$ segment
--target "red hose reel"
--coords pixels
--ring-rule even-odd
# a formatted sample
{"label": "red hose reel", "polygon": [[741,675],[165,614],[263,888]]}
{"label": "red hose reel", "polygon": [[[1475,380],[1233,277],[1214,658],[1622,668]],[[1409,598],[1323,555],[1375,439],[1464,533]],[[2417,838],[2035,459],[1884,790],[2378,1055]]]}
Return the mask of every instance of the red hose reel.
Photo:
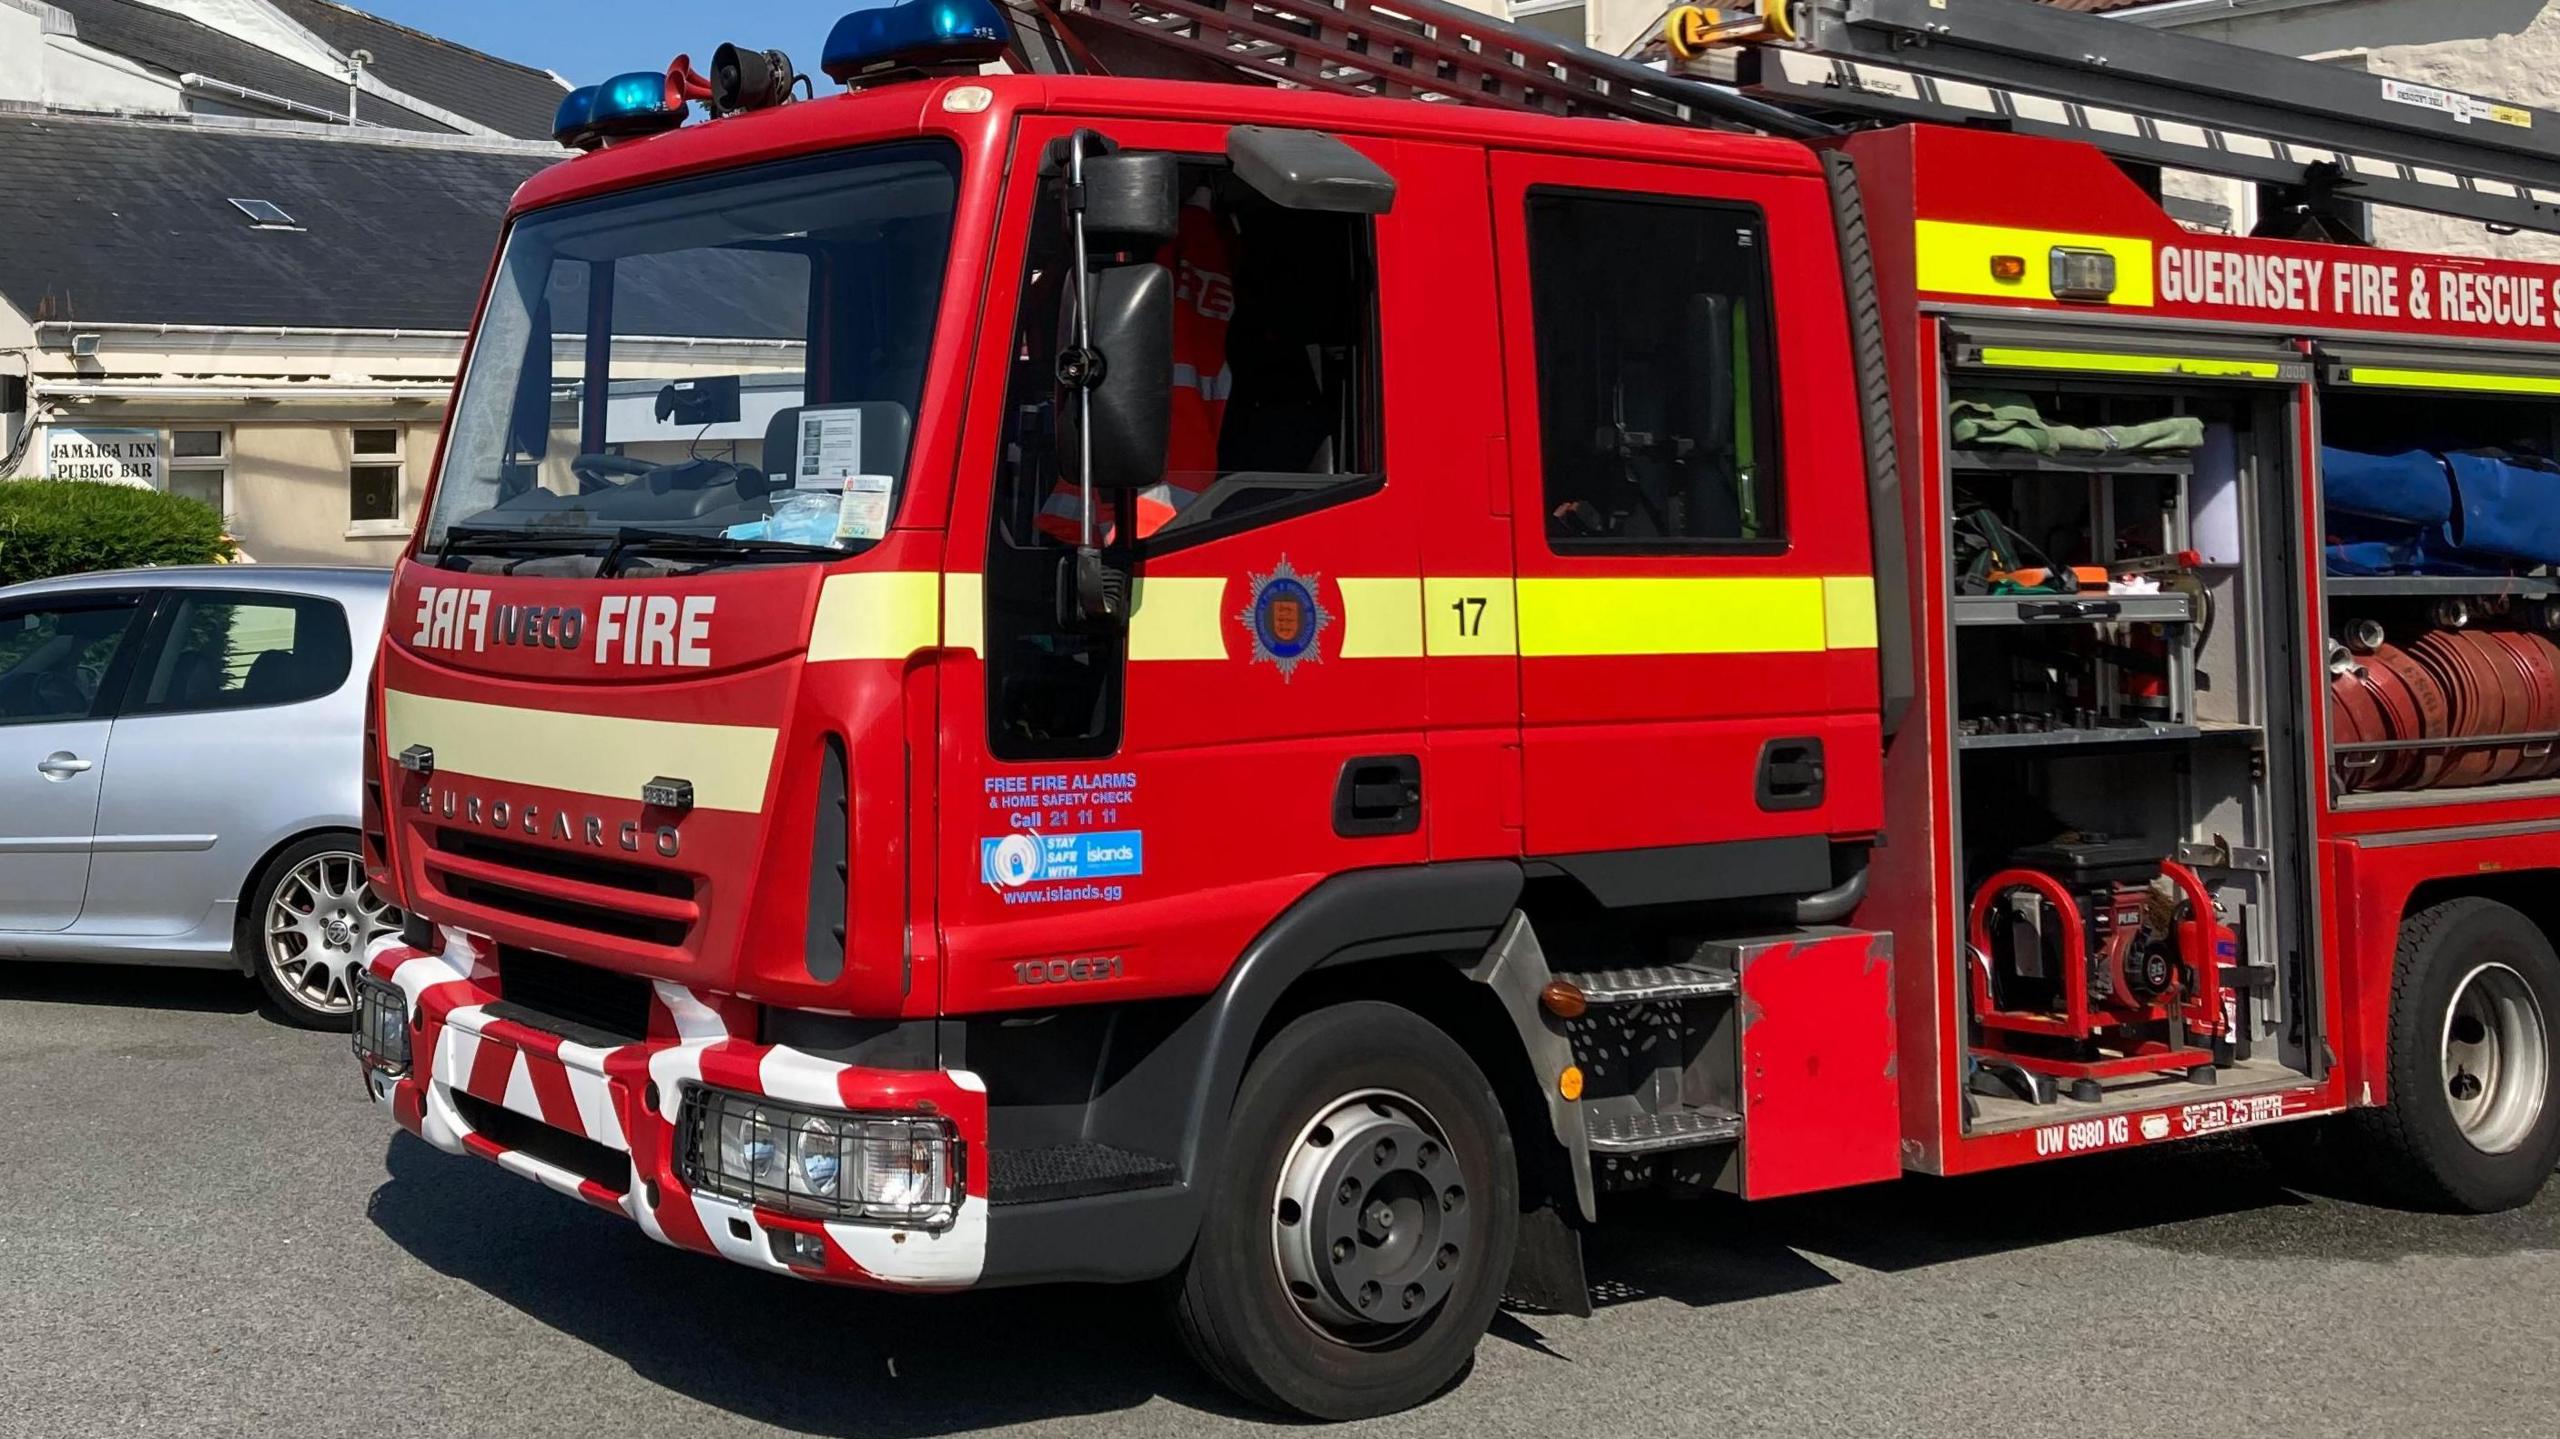
{"label": "red hose reel", "polygon": [[[2215,1055],[2189,1040],[2221,1036],[2226,1026],[2221,968],[2236,961],[2236,938],[2219,920],[2210,893],[2193,870],[2172,860],[2161,863],[2161,883],[2105,885],[2075,892],[2042,870],[2012,869],[1994,874],[1979,887],[1969,909],[1967,935],[1973,960],[1971,1014],[1979,1033],[1975,1053],[2035,1074],[2088,1084],[2129,1075],[2210,1071]],[[2057,971],[2036,988],[2055,993],[2055,1004],[2012,1008],[2001,1004],[2000,991],[2025,985],[2042,965],[2041,945],[2031,963],[2013,936],[2004,975],[1991,924],[1995,909],[2021,893],[2034,896],[2059,924]]]}
{"label": "red hose reel", "polygon": [[2339,756],[2344,786],[2359,791],[2451,788],[2560,776],[2560,751],[2549,737],[2560,730],[2560,645],[2536,632],[2438,628],[2424,632],[2405,646],[2383,643],[2345,663],[2330,682],[2330,727],[2335,745],[2399,742],[2408,748],[2350,751]]}

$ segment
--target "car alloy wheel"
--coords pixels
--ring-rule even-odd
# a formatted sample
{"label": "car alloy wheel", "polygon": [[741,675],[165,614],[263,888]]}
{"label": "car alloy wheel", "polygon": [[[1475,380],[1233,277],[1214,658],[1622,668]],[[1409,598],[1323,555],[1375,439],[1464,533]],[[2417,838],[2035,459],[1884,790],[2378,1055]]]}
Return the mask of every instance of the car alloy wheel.
{"label": "car alloy wheel", "polygon": [[400,928],[400,912],[375,894],[367,882],[361,857],[353,852],[329,851],[309,856],[296,865],[275,888],[262,925],[264,960],[282,990],[297,1002],[318,1013],[345,1014],[352,1010],[351,972],[375,940]]}

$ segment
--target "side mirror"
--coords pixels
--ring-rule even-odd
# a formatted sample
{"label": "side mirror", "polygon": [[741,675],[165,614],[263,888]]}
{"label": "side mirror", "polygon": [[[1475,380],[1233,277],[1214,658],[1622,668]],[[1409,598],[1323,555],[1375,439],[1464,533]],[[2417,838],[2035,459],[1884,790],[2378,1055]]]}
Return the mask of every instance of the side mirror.
{"label": "side mirror", "polygon": [[1061,412],[1062,464],[1070,480],[1089,479],[1097,490],[1142,487],[1160,479],[1167,459],[1170,432],[1174,282],[1166,266],[1150,263],[1099,270],[1089,278],[1090,346],[1087,354],[1070,347],[1061,355],[1060,378],[1068,399]]}
{"label": "side mirror", "polygon": [[[1060,353],[1060,465],[1065,478],[1080,484],[1097,505],[1105,493],[1126,492],[1157,482],[1167,462],[1170,429],[1174,282],[1166,266],[1147,262],[1093,271],[1085,281],[1089,346],[1067,344]],[[1129,578],[1124,565],[1103,552],[1098,520],[1087,541],[1075,547],[1060,578],[1060,617],[1071,624],[1112,627],[1126,620]],[[1074,335],[1071,320],[1060,333]]]}
{"label": "side mirror", "polygon": [[1095,264],[1104,253],[1133,252],[1138,260],[1152,260],[1157,249],[1175,238],[1179,224],[1178,166],[1174,154],[1158,151],[1118,151],[1082,157],[1084,234]]}

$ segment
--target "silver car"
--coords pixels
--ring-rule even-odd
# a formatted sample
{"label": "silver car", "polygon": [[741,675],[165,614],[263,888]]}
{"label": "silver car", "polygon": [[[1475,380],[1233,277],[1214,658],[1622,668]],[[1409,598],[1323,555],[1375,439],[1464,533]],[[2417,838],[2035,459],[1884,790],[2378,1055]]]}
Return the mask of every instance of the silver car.
{"label": "silver car", "polygon": [[349,970],[370,941],[400,921],[367,887],[359,834],[364,688],[388,596],[385,570],[230,565],[87,574],[0,588],[0,957],[234,967],[256,976],[286,1018],[309,1027],[344,1026],[350,1010]]}

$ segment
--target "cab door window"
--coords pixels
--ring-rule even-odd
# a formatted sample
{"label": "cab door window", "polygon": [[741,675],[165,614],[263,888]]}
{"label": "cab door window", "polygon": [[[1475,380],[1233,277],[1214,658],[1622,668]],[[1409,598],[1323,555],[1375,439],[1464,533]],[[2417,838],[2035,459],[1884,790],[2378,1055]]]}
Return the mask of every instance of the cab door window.
{"label": "cab door window", "polygon": [[1540,418],[1546,534],[1554,551],[1644,553],[1750,552],[1780,549],[1784,535],[1764,222],[1751,206],[1540,188],[1529,194],[1527,236]]}
{"label": "cab door window", "polygon": [[[1380,482],[1374,243],[1367,217],[1287,210],[1236,180],[1223,162],[1204,160],[1179,167],[1183,207],[1176,239],[1157,257],[1176,280],[1172,422],[1166,472],[1151,483],[1099,493],[1092,526],[1094,540],[1129,564],[1371,493]],[[1016,329],[986,574],[991,749],[1002,759],[1109,755],[1118,745],[1122,635],[1073,631],[1059,623],[1059,561],[1086,533],[1081,493],[1056,455],[1062,394],[1055,371],[1072,263],[1059,184],[1045,182],[1032,224],[1026,282]]]}

